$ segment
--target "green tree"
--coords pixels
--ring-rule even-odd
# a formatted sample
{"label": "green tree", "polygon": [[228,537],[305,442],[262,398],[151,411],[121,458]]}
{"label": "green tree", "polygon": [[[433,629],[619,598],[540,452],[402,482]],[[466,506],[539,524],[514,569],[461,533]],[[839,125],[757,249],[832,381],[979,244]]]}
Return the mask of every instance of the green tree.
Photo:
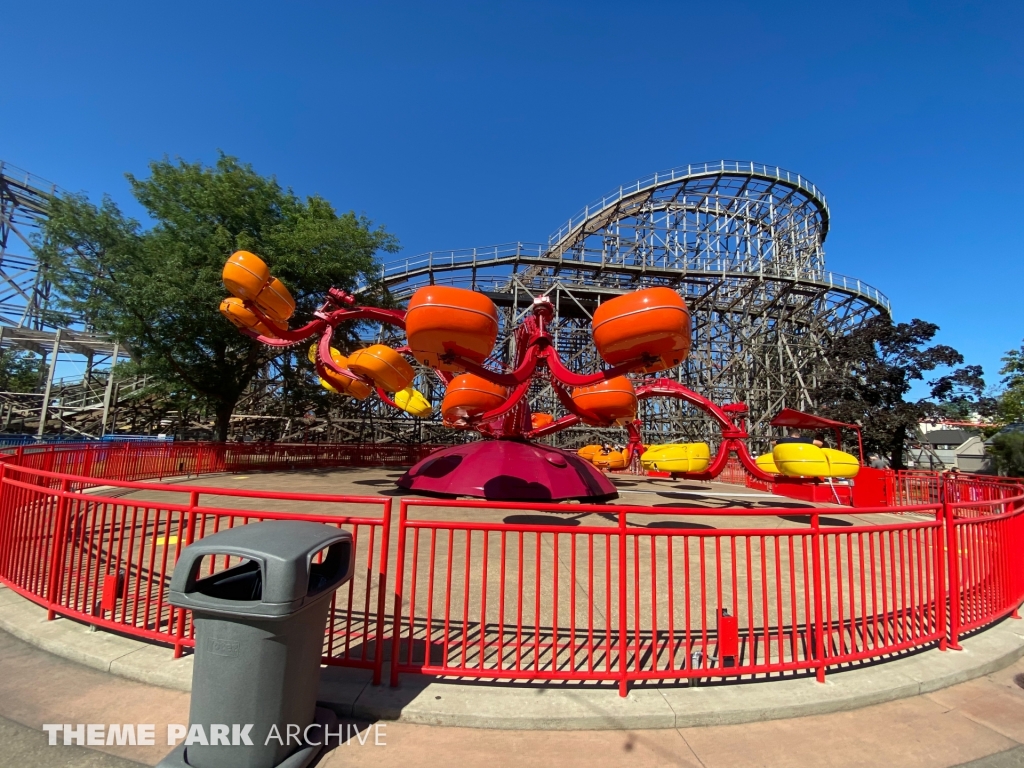
{"label": "green tree", "polygon": [[993,437],[991,444],[987,447],[987,451],[993,458],[1000,474],[1015,477],[1024,477],[1024,432],[1017,430],[1004,430]]}
{"label": "green tree", "polygon": [[38,356],[29,352],[13,350],[5,350],[0,355],[0,391],[22,393],[35,391],[41,382],[43,374],[42,365],[42,359]]}
{"label": "green tree", "polygon": [[999,416],[1006,422],[1017,422],[1024,421],[1024,343],[1019,350],[1011,350],[1002,358],[1003,366],[999,372],[1004,375],[1002,382],[1005,388],[998,400]]}
{"label": "green tree", "polygon": [[[54,198],[38,244],[43,270],[64,298],[65,308],[82,314],[96,329],[111,334],[130,348],[134,372],[149,374],[175,388],[184,387],[215,414],[215,439],[226,440],[230,417],[242,392],[261,368],[279,352],[241,335],[217,310],[226,294],[219,275],[227,258],[237,249],[258,253],[291,291],[298,305],[292,328],[309,320],[330,286],[351,291],[361,280],[375,286],[378,253],[397,250],[397,240],[383,228],[352,212],[338,215],[326,200],[316,195],[303,200],[235,158],[221,154],[214,167],[165,159],[151,163],[148,179],[127,175],[132,191],[153,224],[148,228],[123,214],[111,198],[105,196],[98,207],[81,195]],[[377,289],[361,299],[369,304],[383,296]]]}
{"label": "green tree", "polygon": [[963,356],[950,346],[929,344],[939,329],[937,325],[918,319],[896,325],[888,316],[878,316],[868,320],[849,334],[834,338],[824,351],[828,364],[820,374],[814,396],[820,415],[861,426],[866,450],[887,456],[893,468],[903,468],[904,445],[922,420],[931,416],[991,409],[991,403],[983,395],[984,383],[980,366],[964,366],[929,381],[929,397],[916,400],[906,400],[914,382],[924,380],[927,374],[939,368],[961,366]]}

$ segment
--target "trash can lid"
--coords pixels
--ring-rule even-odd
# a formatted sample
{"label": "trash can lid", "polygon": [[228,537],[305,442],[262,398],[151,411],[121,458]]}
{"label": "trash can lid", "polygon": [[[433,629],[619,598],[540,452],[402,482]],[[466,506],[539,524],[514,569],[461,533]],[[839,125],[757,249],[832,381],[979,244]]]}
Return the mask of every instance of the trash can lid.
{"label": "trash can lid", "polygon": [[[209,535],[183,549],[175,566],[170,585],[169,603],[178,607],[206,609],[233,614],[279,616],[300,608],[306,600],[348,580],[352,574],[351,533],[332,526],[308,521],[266,521],[247,524]],[[209,555],[231,555],[251,561],[250,571],[259,568],[260,592],[258,600],[230,599],[204,594],[197,589],[199,570],[203,558]],[[327,575],[318,588],[311,590],[311,570],[313,557],[319,552],[339,543],[347,543],[343,562],[339,562],[340,569]]]}

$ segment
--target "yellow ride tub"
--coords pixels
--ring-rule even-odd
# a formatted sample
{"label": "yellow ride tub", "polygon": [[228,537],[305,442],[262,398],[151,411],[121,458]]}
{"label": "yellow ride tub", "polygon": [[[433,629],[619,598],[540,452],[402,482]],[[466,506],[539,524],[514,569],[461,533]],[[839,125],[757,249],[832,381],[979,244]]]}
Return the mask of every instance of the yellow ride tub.
{"label": "yellow ride tub", "polygon": [[756,465],[765,472],[771,474],[782,474],[776,464],[772,452],[758,456],[755,460]]}
{"label": "yellow ride tub", "polygon": [[419,418],[427,418],[432,414],[433,410],[431,403],[423,394],[410,386],[395,393],[394,402],[401,409],[413,416]]}
{"label": "yellow ride tub", "polygon": [[849,478],[855,477],[859,470],[859,460],[851,454],[828,448],[820,448],[811,444],[799,443],[786,443],[775,446],[772,456],[781,474],[794,477]]}
{"label": "yellow ride tub", "polygon": [[775,446],[772,455],[775,463],[781,474],[793,477],[828,477],[830,472],[828,460],[821,448],[809,443],[783,443]]}
{"label": "yellow ride tub", "polygon": [[650,446],[641,457],[641,464],[645,470],[675,473],[698,473],[706,471],[711,462],[710,446],[706,443],[689,443],[685,444],[669,444]]}
{"label": "yellow ride tub", "polygon": [[835,478],[853,478],[858,474],[860,466],[859,461],[855,456],[845,452],[828,448],[821,448],[822,452],[828,461],[829,465],[829,476]]}

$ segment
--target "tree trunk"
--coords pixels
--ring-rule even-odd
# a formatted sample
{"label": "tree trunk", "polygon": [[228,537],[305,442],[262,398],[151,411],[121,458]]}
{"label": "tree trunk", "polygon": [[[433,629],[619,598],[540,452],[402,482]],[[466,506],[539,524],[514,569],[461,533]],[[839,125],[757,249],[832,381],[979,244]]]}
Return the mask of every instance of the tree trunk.
{"label": "tree trunk", "polygon": [[228,438],[230,419],[237,403],[237,399],[230,402],[224,402],[218,403],[215,409],[215,419],[214,440],[218,442],[226,442]]}
{"label": "tree trunk", "polygon": [[890,453],[889,460],[891,468],[895,470],[901,470],[905,468],[903,460],[906,432],[905,427],[900,426],[896,429],[890,443]]}

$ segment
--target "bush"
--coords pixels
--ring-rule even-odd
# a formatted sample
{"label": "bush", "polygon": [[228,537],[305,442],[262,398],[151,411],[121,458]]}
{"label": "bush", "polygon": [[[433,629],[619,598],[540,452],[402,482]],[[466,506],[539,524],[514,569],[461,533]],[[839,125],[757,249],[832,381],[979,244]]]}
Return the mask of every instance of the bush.
{"label": "bush", "polygon": [[999,473],[1005,475],[1013,477],[1024,477],[1024,431],[1005,431],[995,436],[987,450],[994,460]]}

